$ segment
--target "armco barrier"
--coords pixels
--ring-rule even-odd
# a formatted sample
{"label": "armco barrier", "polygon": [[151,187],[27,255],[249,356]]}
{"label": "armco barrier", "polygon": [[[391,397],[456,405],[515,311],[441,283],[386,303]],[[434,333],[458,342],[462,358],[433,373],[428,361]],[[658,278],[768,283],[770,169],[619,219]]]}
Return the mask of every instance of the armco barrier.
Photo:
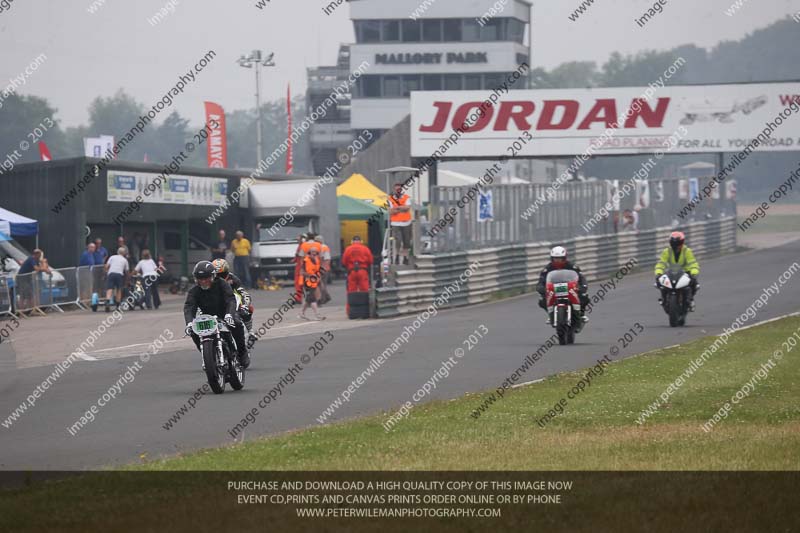
{"label": "armco barrier", "polygon": [[[376,316],[382,318],[423,311],[474,262],[479,261],[479,266],[458,293],[453,294],[444,308],[486,302],[496,292],[511,289],[533,290],[537,282],[540,270],[546,263],[553,243],[541,242],[416,257],[416,269],[397,272],[396,286],[376,289]],[[637,259],[639,268],[650,269],[655,263],[661,250],[665,248],[672,228],[658,228],[646,231],[574,238],[557,244],[565,246],[590,280],[600,279],[617,271],[632,258]],[[732,252],[736,247],[736,222],[734,217],[692,223],[680,226],[686,234],[687,243],[701,259]]]}

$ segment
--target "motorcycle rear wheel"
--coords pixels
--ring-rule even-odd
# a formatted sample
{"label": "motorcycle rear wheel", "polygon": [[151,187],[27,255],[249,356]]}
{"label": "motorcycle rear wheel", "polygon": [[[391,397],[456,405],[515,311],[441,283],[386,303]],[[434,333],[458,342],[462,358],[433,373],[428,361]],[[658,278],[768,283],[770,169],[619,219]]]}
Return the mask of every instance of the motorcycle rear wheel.
{"label": "motorcycle rear wheel", "polygon": [[231,354],[227,347],[223,347],[228,363],[227,367],[228,373],[228,381],[234,390],[240,390],[244,387],[245,375],[245,367],[239,362],[235,353]]}
{"label": "motorcycle rear wheel", "polygon": [[216,347],[214,342],[204,342],[202,345],[205,370],[209,385],[215,394],[220,394],[224,393],[224,376],[220,374],[217,366]]}

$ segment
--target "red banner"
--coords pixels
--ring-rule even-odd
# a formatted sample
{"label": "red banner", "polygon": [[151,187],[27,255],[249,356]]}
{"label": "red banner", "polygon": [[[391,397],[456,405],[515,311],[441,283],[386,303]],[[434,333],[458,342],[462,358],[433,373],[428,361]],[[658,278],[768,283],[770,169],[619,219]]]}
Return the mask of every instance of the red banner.
{"label": "red banner", "polygon": [[213,168],[227,168],[227,155],[226,126],[224,110],[221,106],[215,103],[206,101],[204,102],[206,117],[206,126],[209,133],[207,143],[207,155],[208,167]]}
{"label": "red banner", "polygon": [[41,161],[51,161],[52,159],[49,149],[44,142],[40,141],[38,145]]}

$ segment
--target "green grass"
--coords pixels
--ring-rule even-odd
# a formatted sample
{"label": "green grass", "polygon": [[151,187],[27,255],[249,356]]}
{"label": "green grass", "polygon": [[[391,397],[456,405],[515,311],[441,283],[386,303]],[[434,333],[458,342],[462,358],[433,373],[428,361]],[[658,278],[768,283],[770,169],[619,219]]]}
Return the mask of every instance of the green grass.
{"label": "green grass", "polygon": [[[746,230],[748,234],[755,233],[771,233],[800,232],[800,214],[770,214],[768,210],[766,216],[755,221]],[[738,216],[737,219],[737,224],[741,224],[747,217]]]}
{"label": "green grass", "polygon": [[[225,484],[232,479],[254,479],[253,475],[224,473],[228,470],[530,470],[537,471],[692,470],[709,471],[748,470],[797,470],[800,465],[800,345],[786,353],[774,369],[713,431],[706,433],[700,428],[792,334],[800,331],[800,317],[791,317],[737,333],[717,352],[641,427],[633,421],[715,338],[707,337],[673,349],[661,350],[611,364],[580,396],[568,402],[565,412],[542,429],[534,423],[580,379],[584,373],[568,373],[510,391],[477,420],[468,416],[486,393],[417,406],[390,434],[383,431],[384,414],[131,466],[123,472],[103,472],[0,491],[0,531],[122,531],[188,531],[229,529],[235,521],[239,530],[264,530],[265,523],[282,524],[280,530],[309,530],[324,525],[327,530],[370,530],[371,522],[335,520],[298,523],[291,506],[240,506]],[[728,476],[725,484],[693,474],[640,478],[594,478],[575,472],[557,479],[575,479],[582,489],[565,505],[517,517],[504,514],[505,528],[523,529],[541,525],[539,529],[581,531],[621,530],[615,521],[619,515],[651,531],[759,529],[761,510],[774,519],[794,506],[793,479],[769,479],[775,491],[757,490],[751,480]],[[431,531],[475,530],[471,521],[441,519]],[[418,530],[419,522],[385,522],[387,527],[404,523],[402,530]],[[544,357],[559,357],[557,346]],[[220,471],[178,474],[168,471]],[[740,514],[747,509],[760,509],[744,517]],[[263,479],[281,479],[278,472]],[[587,511],[597,515],[586,523]],[[352,473],[350,479],[363,478],[363,474]]]}

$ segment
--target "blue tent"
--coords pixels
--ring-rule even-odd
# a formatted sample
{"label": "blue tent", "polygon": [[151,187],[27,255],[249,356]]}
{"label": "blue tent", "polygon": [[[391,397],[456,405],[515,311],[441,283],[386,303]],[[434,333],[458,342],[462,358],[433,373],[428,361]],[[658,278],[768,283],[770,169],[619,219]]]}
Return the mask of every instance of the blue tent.
{"label": "blue tent", "polygon": [[0,208],[0,239],[8,240],[8,235],[4,234],[6,227],[10,232],[10,237],[15,237],[38,236],[38,221],[25,217],[2,208]]}

